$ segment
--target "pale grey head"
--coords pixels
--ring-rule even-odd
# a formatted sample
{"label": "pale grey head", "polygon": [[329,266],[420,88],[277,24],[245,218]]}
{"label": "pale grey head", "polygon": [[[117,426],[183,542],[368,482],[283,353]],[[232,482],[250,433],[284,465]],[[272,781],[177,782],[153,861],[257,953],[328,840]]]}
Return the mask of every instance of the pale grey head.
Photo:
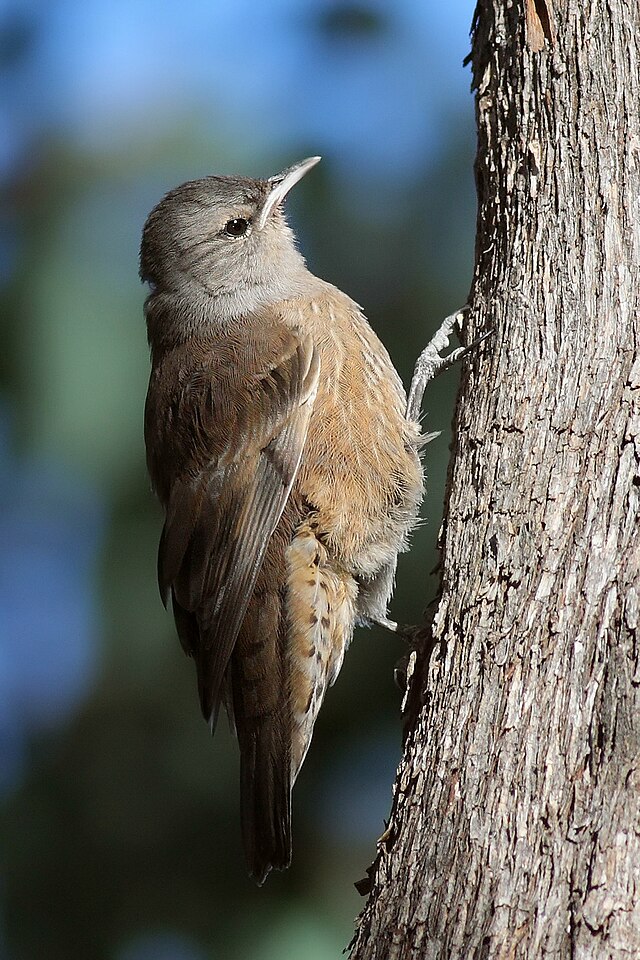
{"label": "pale grey head", "polygon": [[212,300],[221,319],[238,315],[303,292],[311,277],[282,211],[282,203],[288,192],[321,158],[311,157],[266,180],[237,177],[213,176],[185,183],[169,192],[151,212],[144,227],[140,258],[140,276],[151,285],[152,296],[166,294]]}

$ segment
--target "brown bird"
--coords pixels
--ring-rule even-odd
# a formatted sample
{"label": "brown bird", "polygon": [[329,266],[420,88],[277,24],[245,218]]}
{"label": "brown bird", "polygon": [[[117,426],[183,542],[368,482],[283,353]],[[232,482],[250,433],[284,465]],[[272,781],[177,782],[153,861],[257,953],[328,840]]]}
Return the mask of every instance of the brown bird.
{"label": "brown bird", "polygon": [[143,230],[140,276],[151,285],[145,308],[152,367],[145,413],[147,460],[153,487],[166,512],[158,556],[159,585],[165,605],[170,600],[181,644],[196,663],[201,710],[213,729],[222,701],[235,728],[240,746],[243,839],[251,875],[261,884],[271,869],[288,867],[291,857],[291,789],[310,745],[314,724],[327,689],[335,681],[357,622],[385,621],[399,552],[416,520],[423,489],[419,426],[406,416],[405,392],[386,350],[353,300],[308,270],[281,208],[288,191],[320,158],[312,157],[267,180],[213,176],[181,185],[167,194],[151,213]]}

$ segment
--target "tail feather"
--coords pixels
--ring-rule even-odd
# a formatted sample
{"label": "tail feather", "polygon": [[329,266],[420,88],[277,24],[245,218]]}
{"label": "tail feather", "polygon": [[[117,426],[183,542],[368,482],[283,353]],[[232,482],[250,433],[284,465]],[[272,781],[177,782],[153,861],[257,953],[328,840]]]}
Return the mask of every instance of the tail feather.
{"label": "tail feather", "polygon": [[281,569],[282,551],[272,542],[230,664],[230,686],[241,758],[241,817],[244,848],[250,875],[261,885],[271,869],[285,869],[291,862],[291,790],[292,786],[291,737],[291,712],[288,665],[286,659],[286,624],[280,590],[273,587],[283,581]]}
{"label": "tail feather", "polygon": [[241,796],[242,830],[245,854],[251,877],[261,886],[271,869],[286,869],[291,863],[291,771],[290,748],[281,716],[264,716],[253,731],[240,736],[241,758]]}

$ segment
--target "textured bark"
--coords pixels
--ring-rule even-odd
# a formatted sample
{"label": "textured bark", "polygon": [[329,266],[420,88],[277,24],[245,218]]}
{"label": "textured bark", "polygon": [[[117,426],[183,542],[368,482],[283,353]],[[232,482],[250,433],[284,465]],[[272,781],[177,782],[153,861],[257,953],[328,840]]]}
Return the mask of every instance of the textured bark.
{"label": "textured bark", "polygon": [[352,945],[352,960],[441,960],[640,957],[640,550],[638,501],[640,489],[640,6],[636,0],[562,0],[553,10],[549,0],[480,0],[474,22],[472,58],[477,102],[479,208],[476,270],[471,295],[473,332],[494,324],[496,332],[465,369],[455,418],[453,455],[442,542],[442,594],[433,620],[434,655],[416,657],[408,693],[408,729],[404,757],[398,772],[391,821],[371,873],[372,888]]}

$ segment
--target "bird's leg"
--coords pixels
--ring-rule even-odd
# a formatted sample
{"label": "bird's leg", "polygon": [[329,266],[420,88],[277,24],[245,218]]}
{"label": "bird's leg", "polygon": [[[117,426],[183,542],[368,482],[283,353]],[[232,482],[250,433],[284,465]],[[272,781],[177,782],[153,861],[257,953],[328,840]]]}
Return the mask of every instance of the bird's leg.
{"label": "bird's leg", "polygon": [[[480,343],[494,331],[489,331],[479,337],[468,346],[456,348],[446,356],[441,356],[441,352],[449,345],[449,339],[456,325],[460,329],[463,320],[470,308],[466,303],[462,308],[447,317],[436,332],[427,346],[420,355],[416,363],[408,397],[406,417],[410,422],[416,422],[420,416],[423,396],[427,385],[438,375],[471,352]],[[432,439],[435,434],[424,439]]]}

